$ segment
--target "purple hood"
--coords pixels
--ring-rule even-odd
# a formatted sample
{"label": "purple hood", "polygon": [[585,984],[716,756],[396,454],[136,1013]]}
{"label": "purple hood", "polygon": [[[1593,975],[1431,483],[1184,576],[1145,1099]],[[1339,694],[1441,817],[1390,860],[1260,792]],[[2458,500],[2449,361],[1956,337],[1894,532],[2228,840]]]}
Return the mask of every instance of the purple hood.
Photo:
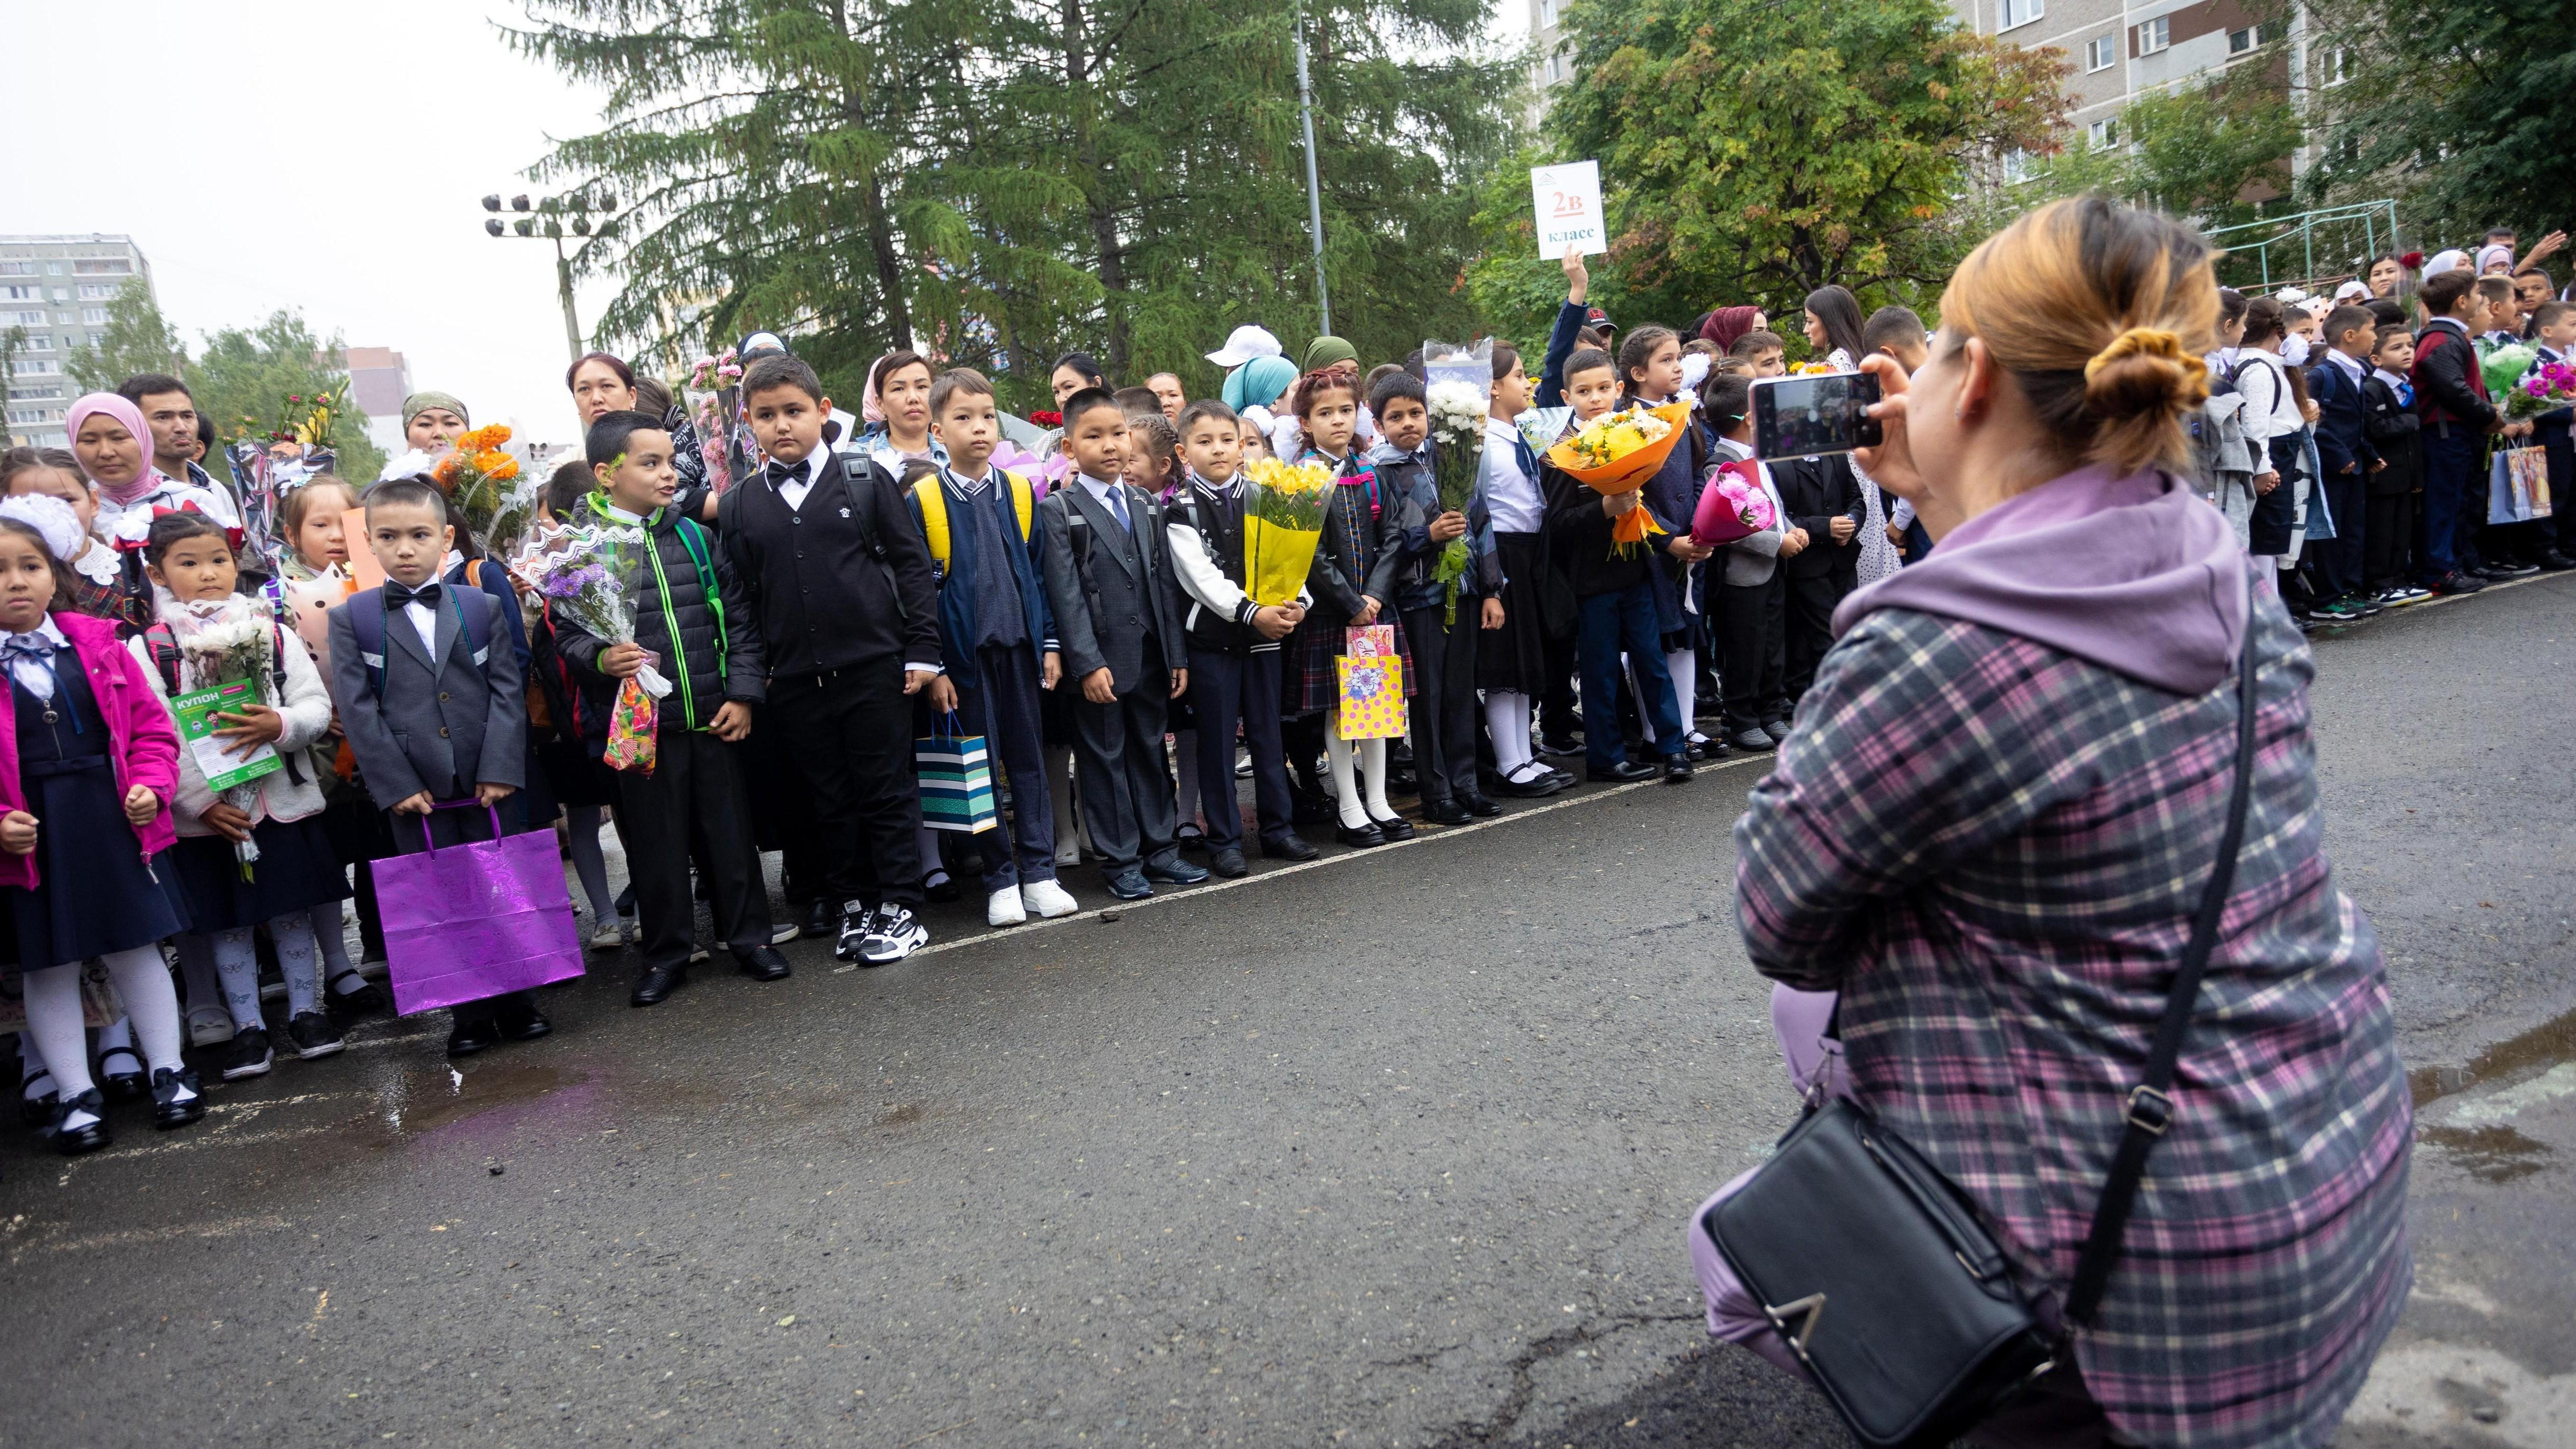
{"label": "purple hood", "polygon": [[2246,619],[2246,555],[2220,512],[2161,471],[2116,478],[2107,468],[2087,466],[2014,497],[1955,528],[1926,559],[1845,598],[1832,619],[1838,637],[1876,609],[1907,609],[1995,628],[2055,648],[2159,689],[2192,696],[2212,690],[2231,673]]}

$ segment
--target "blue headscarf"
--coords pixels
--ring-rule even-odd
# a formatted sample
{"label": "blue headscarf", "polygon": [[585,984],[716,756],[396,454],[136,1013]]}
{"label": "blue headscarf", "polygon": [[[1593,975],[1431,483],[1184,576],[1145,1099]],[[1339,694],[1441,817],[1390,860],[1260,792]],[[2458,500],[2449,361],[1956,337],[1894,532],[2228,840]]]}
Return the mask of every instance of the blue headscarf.
{"label": "blue headscarf", "polygon": [[1250,406],[1270,407],[1287,392],[1298,376],[1295,365],[1283,356],[1270,355],[1252,358],[1229,373],[1224,381],[1221,392],[1222,400],[1239,412]]}

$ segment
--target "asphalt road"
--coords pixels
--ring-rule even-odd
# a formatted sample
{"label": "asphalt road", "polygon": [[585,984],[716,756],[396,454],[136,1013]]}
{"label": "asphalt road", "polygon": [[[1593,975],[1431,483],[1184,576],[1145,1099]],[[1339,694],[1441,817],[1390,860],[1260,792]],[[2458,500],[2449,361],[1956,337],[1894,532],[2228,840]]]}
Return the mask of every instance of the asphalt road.
{"label": "asphalt road", "polygon": [[[1757,1157],[1794,1110],[1770,1040],[1766,993],[1731,931],[1729,827],[1761,766],[1708,771],[1687,787],[1590,791],[1415,843],[998,934],[951,907],[934,951],[887,971],[835,971],[819,944],[789,946],[798,975],[767,987],[707,969],[663,1008],[629,1010],[623,961],[547,997],[559,1033],[449,1069],[427,1022],[373,1023],[345,1056],[218,1092],[207,1124],[167,1138],[126,1122],[114,1149],[65,1164],[13,1132],[0,1141],[0,1296],[23,1369],[0,1395],[0,1445],[689,1443],[1825,1446],[1846,1442],[1820,1402],[1739,1350],[1709,1348],[1683,1248],[1690,1207]],[[2576,580],[2549,579],[2384,618],[2318,641],[2317,715],[2330,844],[2346,884],[2378,921],[2431,1139],[2415,1162],[2420,1292],[2343,1441],[2397,1448],[2557,1444],[2576,1381],[2567,1161],[2576,1140],[2576,983],[2562,891],[2576,792],[2555,749],[2576,663]],[[1089,870],[1071,883],[1089,907],[1106,902]]]}

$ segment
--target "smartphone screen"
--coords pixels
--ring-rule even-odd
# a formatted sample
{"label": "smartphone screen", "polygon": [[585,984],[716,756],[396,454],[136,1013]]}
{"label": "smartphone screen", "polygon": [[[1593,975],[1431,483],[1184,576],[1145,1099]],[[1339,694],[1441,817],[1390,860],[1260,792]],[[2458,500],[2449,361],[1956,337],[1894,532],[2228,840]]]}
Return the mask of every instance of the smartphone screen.
{"label": "smartphone screen", "polygon": [[1882,425],[1864,414],[1881,398],[1877,377],[1864,373],[1772,377],[1753,381],[1750,398],[1757,456],[1765,459],[1794,458],[1846,452],[1857,448],[1878,446],[1882,441]]}

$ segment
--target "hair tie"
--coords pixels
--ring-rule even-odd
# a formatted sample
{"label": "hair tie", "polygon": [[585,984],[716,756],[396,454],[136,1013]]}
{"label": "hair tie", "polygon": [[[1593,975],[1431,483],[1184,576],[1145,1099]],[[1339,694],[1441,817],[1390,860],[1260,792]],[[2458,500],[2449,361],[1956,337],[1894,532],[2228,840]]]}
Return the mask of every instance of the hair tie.
{"label": "hair tie", "polygon": [[2172,331],[2145,327],[2133,327],[2124,331],[2109,345],[2093,356],[2084,367],[2084,376],[2089,383],[2102,368],[2130,356],[2141,355],[2168,359],[2183,367],[2187,373],[2206,374],[2206,364],[2202,359],[2189,353],[2182,345],[2180,337]]}

